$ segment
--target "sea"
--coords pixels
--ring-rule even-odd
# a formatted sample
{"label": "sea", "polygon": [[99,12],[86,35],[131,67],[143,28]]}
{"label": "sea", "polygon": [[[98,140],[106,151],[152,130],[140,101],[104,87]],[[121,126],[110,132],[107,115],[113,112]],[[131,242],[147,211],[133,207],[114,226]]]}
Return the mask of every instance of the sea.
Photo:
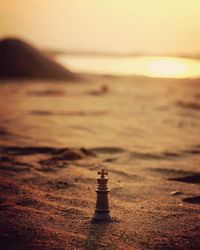
{"label": "sea", "polygon": [[152,77],[177,78],[196,78],[200,77],[200,60],[196,59],[177,57],[151,56],[109,56],[81,55],[67,55],[61,54],[56,57],[57,61],[73,71],[77,72],[86,73],[102,74],[117,75],[139,75]]}

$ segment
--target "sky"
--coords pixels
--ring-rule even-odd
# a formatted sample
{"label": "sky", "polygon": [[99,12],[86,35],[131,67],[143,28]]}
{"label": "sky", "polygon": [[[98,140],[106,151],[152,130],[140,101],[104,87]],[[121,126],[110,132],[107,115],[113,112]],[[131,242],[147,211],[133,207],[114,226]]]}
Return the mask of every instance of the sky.
{"label": "sky", "polygon": [[200,0],[0,0],[0,38],[7,36],[15,36],[26,39],[34,44],[43,48],[69,50],[106,52],[129,53],[164,54],[191,54],[200,53]]}

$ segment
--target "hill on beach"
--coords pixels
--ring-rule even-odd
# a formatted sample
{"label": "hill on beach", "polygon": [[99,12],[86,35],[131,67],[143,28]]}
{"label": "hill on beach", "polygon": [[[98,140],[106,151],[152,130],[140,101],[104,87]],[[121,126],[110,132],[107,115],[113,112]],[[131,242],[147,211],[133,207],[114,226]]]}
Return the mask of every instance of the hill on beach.
{"label": "hill on beach", "polygon": [[59,80],[66,80],[64,81],[73,80],[78,80],[79,78],[78,76],[56,62],[49,56],[26,42],[19,39],[11,38],[7,38],[0,41],[0,79],[23,78],[36,79]]}

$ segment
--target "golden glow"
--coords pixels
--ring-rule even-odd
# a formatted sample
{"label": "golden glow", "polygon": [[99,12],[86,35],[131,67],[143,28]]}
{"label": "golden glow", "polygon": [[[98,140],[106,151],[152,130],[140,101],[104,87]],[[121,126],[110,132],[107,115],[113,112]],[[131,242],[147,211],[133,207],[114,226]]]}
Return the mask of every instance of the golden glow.
{"label": "golden glow", "polygon": [[155,77],[176,78],[195,78],[200,77],[200,61],[196,60],[187,59],[181,58],[159,57],[157,58],[150,58],[148,61],[147,71],[147,75]]}
{"label": "golden glow", "polygon": [[149,66],[149,70],[150,74],[158,76],[167,77],[172,77],[172,76],[176,77],[184,75],[187,70],[187,68],[185,64],[180,61],[175,61],[167,59],[164,59],[160,60],[156,60],[150,63]]}

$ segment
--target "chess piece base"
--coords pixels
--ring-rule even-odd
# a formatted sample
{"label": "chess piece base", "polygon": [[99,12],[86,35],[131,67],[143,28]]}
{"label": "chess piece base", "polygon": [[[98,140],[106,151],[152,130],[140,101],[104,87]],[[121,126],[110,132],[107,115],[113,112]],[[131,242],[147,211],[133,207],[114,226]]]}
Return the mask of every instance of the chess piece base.
{"label": "chess piece base", "polygon": [[105,213],[99,212],[95,212],[95,213],[92,220],[95,221],[110,221],[111,219],[111,217],[109,213],[107,212],[108,213],[103,212]]}

